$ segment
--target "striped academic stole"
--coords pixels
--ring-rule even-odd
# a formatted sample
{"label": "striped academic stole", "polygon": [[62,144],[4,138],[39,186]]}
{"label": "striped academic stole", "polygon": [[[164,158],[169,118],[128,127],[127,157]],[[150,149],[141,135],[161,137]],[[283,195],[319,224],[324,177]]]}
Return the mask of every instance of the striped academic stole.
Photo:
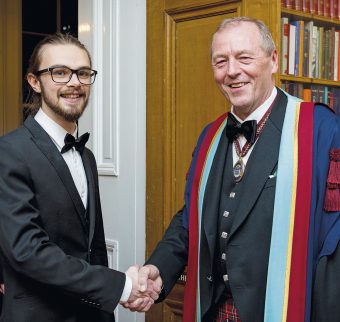
{"label": "striped academic stole", "polygon": [[310,320],[313,256],[313,238],[314,222],[313,209],[311,209],[313,172],[313,141],[314,119],[314,103],[299,102],[293,97],[288,95],[288,103],[282,132],[278,165],[276,190],[270,251],[267,281],[264,322],[306,322]]}
{"label": "striped academic stole", "polygon": [[184,298],[184,304],[183,321],[188,322],[193,322],[200,321],[201,318],[200,305],[199,261],[201,232],[202,206],[207,182],[213,161],[221,136],[226,124],[227,114],[224,114],[205,128],[200,137],[197,143],[195,151],[187,177],[187,181],[185,191],[185,206],[183,216],[183,224],[186,229],[189,229],[189,248],[186,284]]}
{"label": "striped academic stole", "polygon": [[[314,109],[313,103],[303,103],[294,97],[287,94],[288,100],[286,115],[282,132],[278,169],[271,244],[268,270],[265,315],[265,322],[303,322],[310,309],[311,283],[311,271],[308,266],[312,259],[308,251],[312,186],[313,115]],[[186,285],[184,299],[183,322],[201,322],[200,297],[199,265],[201,230],[202,208],[206,185],[219,141],[227,120],[226,114],[224,114],[206,128],[199,138],[188,175],[185,193],[185,201],[186,207],[183,214],[183,226],[189,229],[189,249]]]}

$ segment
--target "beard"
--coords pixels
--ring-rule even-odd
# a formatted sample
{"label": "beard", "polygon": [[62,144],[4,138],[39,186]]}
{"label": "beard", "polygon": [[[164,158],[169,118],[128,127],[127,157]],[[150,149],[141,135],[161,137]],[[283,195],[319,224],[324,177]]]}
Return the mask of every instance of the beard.
{"label": "beard", "polygon": [[86,97],[84,93],[83,92],[77,91],[82,97],[85,97],[85,99],[82,103],[72,106],[61,103],[59,98],[60,94],[57,98],[57,99],[50,96],[46,93],[45,89],[42,85],[41,88],[41,100],[44,101],[47,106],[57,115],[61,117],[66,121],[70,122],[74,122],[78,120],[82,115],[86,108],[88,104],[89,96]]}

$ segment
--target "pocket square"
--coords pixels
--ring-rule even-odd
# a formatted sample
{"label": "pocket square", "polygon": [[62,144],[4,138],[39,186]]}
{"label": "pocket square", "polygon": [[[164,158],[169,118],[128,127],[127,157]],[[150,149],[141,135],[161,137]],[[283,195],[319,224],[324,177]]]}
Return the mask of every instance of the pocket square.
{"label": "pocket square", "polygon": [[268,178],[271,179],[276,177],[277,176],[277,172],[276,172],[272,174],[270,174]]}

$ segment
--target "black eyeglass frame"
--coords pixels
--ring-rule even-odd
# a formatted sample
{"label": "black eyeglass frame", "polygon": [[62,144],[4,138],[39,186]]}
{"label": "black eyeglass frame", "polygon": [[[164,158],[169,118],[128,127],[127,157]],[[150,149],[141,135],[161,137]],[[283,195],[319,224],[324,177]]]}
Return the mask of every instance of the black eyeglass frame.
{"label": "black eyeglass frame", "polygon": [[[51,77],[52,81],[53,81],[58,84],[67,84],[72,78],[73,74],[76,74],[78,81],[83,85],[91,85],[95,82],[96,76],[98,72],[97,71],[90,68],[88,68],[72,69],[66,66],[62,65],[57,65],[59,66],[54,66],[50,67],[34,72],[34,75],[39,76],[44,73],[49,72],[50,72]],[[71,73],[68,81],[65,82],[65,81],[62,82],[54,80],[52,73],[55,68],[65,68],[71,71]],[[79,79],[78,72],[82,70],[88,70],[94,73],[93,81],[90,83],[84,83]]]}

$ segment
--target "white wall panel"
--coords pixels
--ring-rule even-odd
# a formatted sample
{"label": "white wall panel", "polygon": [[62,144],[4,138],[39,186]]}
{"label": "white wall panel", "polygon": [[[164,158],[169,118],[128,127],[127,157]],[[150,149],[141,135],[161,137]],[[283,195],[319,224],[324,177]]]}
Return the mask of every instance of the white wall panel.
{"label": "white wall panel", "polygon": [[[131,265],[136,263],[143,264],[145,251],[145,153],[146,75],[146,0],[79,0],[79,39],[85,43],[92,54],[93,62],[93,68],[98,70],[98,76],[94,85],[89,105],[80,122],[80,133],[87,131],[91,132],[90,140],[88,145],[94,152],[98,165],[105,233],[107,240],[113,240],[119,243],[119,250],[116,254],[115,260],[119,270],[124,271]],[[134,313],[129,312],[119,307],[116,314],[117,322],[123,322],[144,321],[144,314]]]}

